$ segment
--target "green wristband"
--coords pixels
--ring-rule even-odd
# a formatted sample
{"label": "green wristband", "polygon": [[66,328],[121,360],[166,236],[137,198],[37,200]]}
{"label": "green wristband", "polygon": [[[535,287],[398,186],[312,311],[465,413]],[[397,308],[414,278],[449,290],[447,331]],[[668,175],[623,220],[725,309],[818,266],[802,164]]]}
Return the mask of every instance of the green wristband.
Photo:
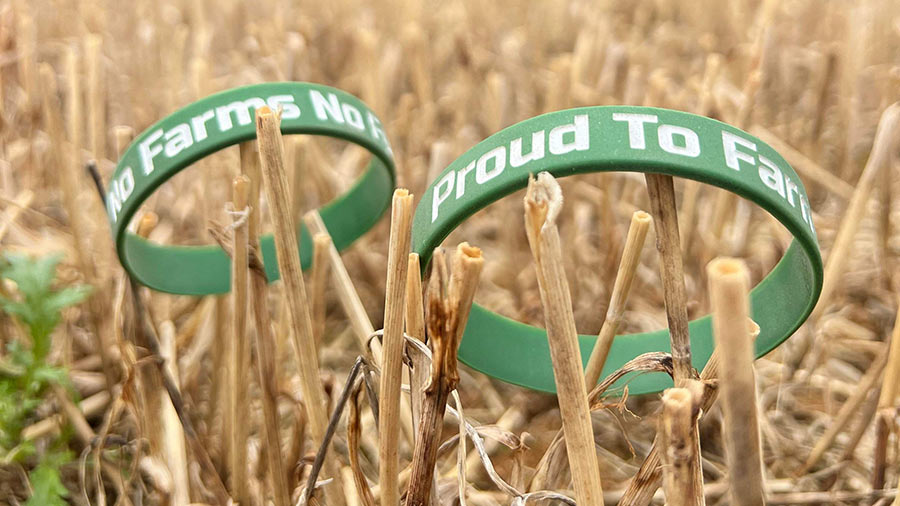
{"label": "green wristband", "polygon": [[[148,287],[170,293],[200,295],[229,292],[230,288],[230,260],[218,246],[165,246],[150,242],[127,231],[129,223],[141,204],[164,182],[194,162],[226,147],[256,138],[254,111],[263,105],[282,110],[281,130],[285,134],[310,134],[340,138],[367,148],[373,155],[367,170],[350,190],[321,209],[320,213],[337,249],[344,249],[374,225],[389,205],[395,180],[393,155],[380,121],[370,109],[356,97],[328,86],[296,82],[284,82],[252,85],[221,92],[188,105],[150,127],[131,144],[119,161],[108,188],[107,212],[120,261],[132,276]],[[269,280],[279,278],[273,240],[270,235],[259,238]],[[300,254],[305,269],[310,261],[312,248],[308,232],[300,226]]]}
{"label": "green wristband", "polygon": [[[752,316],[762,329],[756,341],[756,357],[766,354],[790,336],[807,319],[819,296],[823,278],[822,262],[806,193],[796,173],[782,157],[760,140],[736,128],[708,118],[670,110],[643,107],[613,106],[580,108],[550,113],[520,122],[487,138],[451,164],[429,187],[415,213],[413,225],[413,248],[427,265],[434,248],[465,219],[491,203],[526,186],[529,175],[547,171],[557,177],[601,171],[655,172],[697,180],[729,190],[761,206],[791,232],[795,239],[775,268],[751,293]],[[555,387],[546,332],[499,315],[477,305],[473,306],[459,351],[460,361],[500,380],[551,393]],[[616,336],[602,375],[604,377],[643,352],[671,351],[667,329],[648,333]],[[690,322],[693,367],[700,370],[708,360],[714,347],[709,316]],[[670,379],[663,373],[652,373],[623,378],[632,394],[657,392],[672,385]],[[580,336],[581,355],[585,363],[596,341],[595,334]]]}

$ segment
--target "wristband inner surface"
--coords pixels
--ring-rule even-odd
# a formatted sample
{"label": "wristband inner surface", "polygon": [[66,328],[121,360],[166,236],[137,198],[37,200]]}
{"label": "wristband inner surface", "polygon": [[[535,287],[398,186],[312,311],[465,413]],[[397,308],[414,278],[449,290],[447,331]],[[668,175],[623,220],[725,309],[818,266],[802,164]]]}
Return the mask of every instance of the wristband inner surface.
{"label": "wristband inner surface", "polygon": [[[755,344],[757,357],[766,354],[790,336],[800,326],[815,306],[822,285],[822,264],[805,190],[790,165],[762,141],[736,128],[714,120],[682,112],[647,107],[605,106],[554,112],[526,120],[487,138],[452,163],[430,186],[416,210],[413,226],[413,249],[422,256],[422,266],[427,266],[434,248],[465,219],[491,203],[526,186],[528,175],[546,171],[558,178],[583,173],[617,171],[661,173],[695,180],[726,189],[759,205],[784,225],[796,237],[781,260],[750,294],[751,315],[761,328]],[[459,359],[473,368],[507,382],[546,392],[556,391],[546,331],[516,321],[476,305],[472,309],[459,351]],[[655,332],[616,336],[600,378],[604,377],[639,355],[648,352],[671,351],[667,328]],[[714,348],[710,316],[690,322],[692,362],[698,371],[706,364]],[[673,385],[670,378],[662,373],[627,375],[617,385],[628,384],[630,394],[653,393]],[[582,334],[580,341],[582,360],[586,364],[598,336]]]}
{"label": "wristband inner surface", "polygon": [[[226,293],[230,291],[231,283],[230,259],[218,245],[200,246],[161,245],[129,232],[123,238],[125,260],[131,267],[133,275],[146,286],[171,293],[190,295],[200,295]],[[355,241],[362,231],[366,231],[376,224],[389,204],[394,184],[384,163],[378,158],[373,157],[365,173],[350,190],[323,207],[319,211],[337,250],[343,250]],[[279,279],[278,267],[273,235],[260,236],[260,245],[267,277],[270,282]],[[310,236],[305,225],[301,221],[298,234],[301,265],[304,270],[310,266],[313,249]],[[216,275],[197,275],[208,272]]]}
{"label": "wristband inner surface", "polygon": [[[370,152],[372,157],[366,171],[348,191],[322,208],[320,212],[337,250],[345,248],[374,225],[389,206],[395,179],[393,155],[380,121],[368,107],[354,96],[328,86],[296,82],[283,82],[252,85],[220,92],[188,105],[156,123],[135,139],[123,155],[109,184],[107,196],[107,211],[120,260],[131,275],[148,287],[165,292],[193,295],[224,293],[230,291],[230,258],[217,246],[172,246],[153,243],[127,231],[127,226],[143,202],[163,183],[193,163],[226,147],[256,139],[255,110],[263,105],[282,110],[281,129],[283,134],[304,134],[331,137],[357,144]],[[278,272],[272,235],[260,237],[263,259],[269,280],[278,279]],[[310,263],[312,248],[309,234],[302,225],[298,229],[300,254],[304,269]]]}

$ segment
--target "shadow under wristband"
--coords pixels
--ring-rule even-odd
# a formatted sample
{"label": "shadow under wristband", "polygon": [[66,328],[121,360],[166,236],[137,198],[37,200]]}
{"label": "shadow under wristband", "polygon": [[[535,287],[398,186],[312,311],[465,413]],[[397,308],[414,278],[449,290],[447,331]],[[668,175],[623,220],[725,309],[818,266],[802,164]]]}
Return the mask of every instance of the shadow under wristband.
{"label": "shadow under wristband", "polygon": [[[428,188],[416,210],[413,223],[413,250],[421,255],[424,270],[434,249],[464,220],[486,206],[526,186],[529,175],[546,171],[558,178],[583,173],[611,171],[652,172],[696,180],[726,189],[759,205],[786,227],[795,238],[782,259],[751,292],[751,316],[762,329],[755,343],[756,357],[762,356],[783,342],[805,321],[817,302],[823,278],[822,262],[806,192],[796,173],[778,153],[756,137],[716,120],[682,112],[648,107],[604,106],[559,111],[528,119],[490,136],[453,162]],[[474,305],[459,350],[459,359],[473,368],[507,382],[552,393],[555,386],[546,332]],[[637,356],[646,352],[671,351],[667,329],[654,332],[616,336],[601,377],[609,374]],[[690,322],[692,363],[699,370],[707,363],[714,346],[710,316]],[[671,379],[663,373],[626,376],[631,394],[651,393],[670,387]],[[597,339],[594,334],[579,336],[582,359],[586,362]]]}
{"label": "shadow under wristband", "polygon": [[[334,137],[354,143],[370,151],[373,156],[367,170],[347,192],[322,208],[320,213],[336,248],[340,250],[348,246],[376,223],[389,205],[395,181],[395,171],[393,155],[380,121],[370,109],[356,97],[334,88],[316,84],[296,82],[283,82],[251,85],[220,92],[188,105],[153,125],[133,141],[118,163],[107,190],[107,212],[120,261],[129,273],[146,286],[161,291],[180,294],[201,295],[229,292],[230,288],[230,260],[219,246],[173,246],[153,243],[128,231],[128,225],[141,205],[160,185],[191,164],[228,146],[255,139],[255,110],[265,105],[275,110],[282,108],[281,130],[285,134],[307,134]],[[269,235],[259,237],[268,280],[279,279],[273,237]],[[308,266],[312,254],[312,244],[307,230],[301,224],[299,250],[304,269]]]}

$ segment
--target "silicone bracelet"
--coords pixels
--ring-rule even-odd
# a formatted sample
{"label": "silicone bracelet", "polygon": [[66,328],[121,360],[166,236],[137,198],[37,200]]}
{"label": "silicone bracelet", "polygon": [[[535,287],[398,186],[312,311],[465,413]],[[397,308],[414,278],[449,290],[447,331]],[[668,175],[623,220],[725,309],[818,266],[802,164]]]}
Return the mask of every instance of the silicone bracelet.
{"label": "silicone bracelet", "polygon": [[[119,161],[108,188],[107,211],[119,258],[123,266],[140,282],[156,290],[179,294],[200,295],[229,292],[230,288],[230,260],[219,246],[167,246],[153,243],[127,231],[129,223],[137,210],[156,188],[192,163],[223,148],[256,138],[254,111],[263,105],[282,110],[281,130],[285,134],[311,134],[340,138],[367,148],[373,155],[367,170],[349,191],[323,207],[320,212],[337,249],[345,248],[374,225],[389,205],[395,180],[393,154],[379,120],[357,97],[327,86],[296,82],[284,82],[252,85],[220,92],[188,105],[153,125],[133,141]],[[273,239],[270,235],[259,238],[269,280],[279,278]],[[309,264],[312,248],[309,233],[300,225],[300,253],[304,269]]]}
{"label": "silicone bracelet", "polygon": [[[520,122],[487,138],[451,164],[429,187],[415,213],[413,225],[413,247],[426,267],[434,248],[465,219],[491,203],[526,186],[528,175],[546,171],[557,177],[601,171],[653,172],[697,180],[729,190],[763,207],[792,233],[795,239],[773,271],[751,292],[752,318],[762,327],[756,342],[756,354],[761,357],[785,340],[805,321],[817,301],[822,285],[822,262],[806,193],[796,173],[782,157],[760,140],[736,128],[708,118],[670,110],[643,107],[613,106],[580,108],[550,113]],[[499,315],[477,305],[473,306],[459,351],[460,361],[500,380],[551,393],[555,388],[546,331]],[[648,333],[616,336],[603,372],[604,377],[641,353],[671,350],[667,329]],[[693,367],[700,370],[708,360],[714,347],[709,316],[690,322]],[[631,394],[657,392],[671,385],[671,380],[663,372],[626,377]],[[585,335],[579,337],[583,361],[587,361],[597,336]]]}

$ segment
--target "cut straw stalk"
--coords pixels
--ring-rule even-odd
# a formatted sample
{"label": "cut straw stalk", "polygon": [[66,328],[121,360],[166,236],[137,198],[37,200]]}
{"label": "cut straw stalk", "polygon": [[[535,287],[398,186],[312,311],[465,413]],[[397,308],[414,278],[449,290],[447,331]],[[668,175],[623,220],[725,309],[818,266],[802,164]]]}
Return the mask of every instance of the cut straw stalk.
{"label": "cut straw stalk", "polygon": [[[756,96],[761,82],[762,74],[758,68],[760,63],[763,46],[761,38],[757,38],[754,47],[754,56],[750,59],[753,63],[741,93],[743,99],[734,119],[735,124],[738,128],[747,129],[756,101]],[[707,248],[705,254],[712,255],[711,251],[720,250],[727,224],[733,220],[732,211],[736,204],[740,205],[735,194],[722,189],[718,189],[712,214],[713,218],[711,222],[710,227],[714,241],[713,248]]]}
{"label": "cut straw stalk", "polygon": [[805,475],[821,458],[850,421],[852,417],[858,413],[861,406],[879,379],[887,361],[887,355],[882,354],[877,356],[860,382],[853,394],[845,401],[825,432],[815,444],[803,467],[796,472],[797,476]]}
{"label": "cut straw stalk", "polygon": [[250,211],[247,221],[247,227],[248,239],[255,244],[258,240],[261,214],[260,210],[260,198],[262,182],[262,175],[260,167],[260,160],[258,147],[256,143],[252,142],[244,142],[239,145],[239,151],[241,175],[247,177],[249,182],[248,193],[248,203],[250,207]]}
{"label": "cut straw stalk", "polygon": [[112,128],[112,132],[114,141],[114,146],[117,158],[121,158],[124,152],[134,137],[134,130],[132,127],[124,125],[117,125]]}
{"label": "cut straw stalk", "polygon": [[606,318],[599,333],[597,341],[591,353],[585,371],[585,383],[588,390],[592,389],[597,383],[609,353],[614,338],[623,317],[627,301],[637,268],[640,262],[640,256],[648,230],[652,220],[649,214],[643,211],[637,211],[633,214],[615,281]]}
{"label": "cut straw stalk", "polygon": [[[207,342],[205,346],[191,347],[195,350],[205,349],[209,351],[212,367],[209,393],[210,405],[205,414],[205,420],[207,439],[211,448],[215,448],[214,461],[216,468],[226,476],[224,472],[227,468],[230,427],[231,420],[227,412],[230,403],[229,399],[231,392],[227,389],[229,369],[228,361],[230,335],[229,320],[230,309],[227,295],[213,296],[213,334],[209,338],[196,340],[197,344]],[[182,385],[191,384],[199,368],[196,366],[206,353],[192,353],[192,349],[184,352],[188,372],[182,380]],[[212,341],[217,338],[222,340],[223,346],[214,346]],[[192,336],[197,331],[190,331]],[[199,311],[195,313],[206,313]]]}
{"label": "cut straw stalk", "polygon": [[875,440],[873,456],[873,468],[871,482],[872,490],[879,490],[884,487],[887,461],[887,446],[891,431],[891,427],[895,414],[895,410],[876,410]]}
{"label": "cut straw stalk", "polygon": [[232,226],[234,233],[232,244],[232,300],[231,329],[227,335],[228,343],[228,416],[230,429],[228,451],[230,489],[235,499],[241,504],[250,504],[250,496],[247,484],[247,440],[249,432],[249,407],[247,401],[248,383],[247,379],[250,363],[250,344],[247,338],[247,323],[249,276],[248,247],[250,240],[247,222],[251,220],[250,215],[255,214],[258,202],[249,203],[251,181],[247,176],[242,175],[234,179],[232,187],[233,210],[243,215],[235,214]]}
{"label": "cut straw stalk", "polygon": [[324,336],[325,326],[325,289],[328,271],[328,251],[331,246],[331,237],[326,234],[316,234],[313,238],[313,256],[310,280],[311,315],[313,322],[313,328],[317,346],[321,344]]}
{"label": "cut straw stalk", "polygon": [[[278,375],[275,352],[275,341],[267,303],[267,279],[259,250],[258,239],[252,236],[246,250],[249,274],[249,291],[256,330],[255,334],[257,377],[261,392],[261,402],[263,414],[263,436],[265,440],[265,465],[258,468],[269,472],[271,480],[270,489],[276,506],[285,506],[290,504],[290,494],[280,441],[277,403],[278,391]],[[234,252],[227,233],[220,227],[213,225],[208,231],[230,257],[234,258]],[[238,187],[237,192],[245,191]]]}
{"label": "cut straw stalk", "polygon": [[[371,356],[376,366],[381,367],[383,357],[381,340],[371,338],[375,331],[347,270],[333,242],[329,240],[328,259],[333,278],[340,303],[347,315],[362,352],[368,356],[371,349]],[[401,396],[400,405],[400,427],[411,448],[415,436],[412,411],[408,398]],[[317,210],[312,210],[304,215],[304,220],[311,234],[320,235],[328,235],[328,231]]]}
{"label": "cut straw stalk", "polygon": [[829,192],[846,200],[850,200],[854,192],[854,187],[818,164],[799,151],[780,139],[776,134],[759,125],[752,125],[749,132],[764,141],[784,157],[804,180],[821,186]]}
{"label": "cut straw stalk", "polygon": [[250,419],[247,415],[251,353],[250,340],[247,335],[247,314],[252,310],[247,299],[250,277],[248,251],[251,239],[256,243],[259,232],[259,204],[260,182],[259,155],[254,142],[244,142],[239,145],[241,175],[232,181],[232,208],[234,212],[232,226],[234,233],[232,240],[233,253],[231,266],[232,300],[231,328],[226,334],[228,342],[226,354],[229,365],[226,372],[226,406],[228,410],[224,427],[228,433],[226,451],[232,495],[242,504],[250,502],[247,473],[247,439],[250,432]]}
{"label": "cut straw stalk", "polygon": [[[425,300],[427,294],[422,287],[421,266],[419,255],[415,253],[410,253],[407,262],[407,275],[405,293],[405,301],[406,305],[405,320],[406,335],[424,343],[426,342]],[[421,398],[416,395],[423,393],[411,388],[411,395],[414,428],[418,422],[421,408]],[[421,379],[420,386],[424,387],[428,380],[428,370],[423,371],[422,369],[430,369],[430,366],[416,368],[416,362],[412,361],[410,365],[410,374],[412,378],[417,376]],[[435,253],[439,253],[443,262],[443,249],[435,249]],[[415,379],[411,379],[410,387],[415,383]],[[441,264],[441,269],[445,268],[445,264]],[[432,270],[438,269],[432,266]]]}
{"label": "cut straw stalk", "polygon": [[[853,459],[857,448],[865,433],[867,433],[871,422],[874,418],[877,411],[878,398],[881,389],[877,388],[870,392],[863,404],[860,411],[857,422],[847,436],[847,442],[842,451],[838,461],[843,462],[849,461]],[[839,420],[834,423],[841,422]]]}
{"label": "cut straw stalk", "polygon": [[[187,456],[185,445],[185,436],[173,404],[165,391],[159,391],[159,395],[162,408],[162,420],[163,438],[161,442],[163,459],[172,476],[173,487],[172,500],[174,504],[190,504],[190,485]],[[181,388],[178,374],[174,324],[170,321],[165,321],[159,326],[160,352],[165,362],[164,366],[177,387]]]}
{"label": "cut straw stalk", "polygon": [[[419,255],[411,252],[408,257],[407,268],[406,295],[406,307],[405,322],[406,334],[424,343],[426,340],[425,313]],[[428,379],[428,372],[427,367],[417,367],[413,362],[410,373],[410,396],[412,403],[413,428],[417,432],[421,412],[423,391]]]}
{"label": "cut straw stalk", "polygon": [[398,506],[400,499],[398,482],[399,468],[398,446],[400,423],[400,409],[403,347],[404,343],[403,328],[407,266],[410,244],[413,196],[404,189],[397,189],[393,194],[387,272],[383,345],[383,361],[379,389],[379,476],[381,506]]}
{"label": "cut straw stalk", "polygon": [[[620,501],[620,506],[648,506],[661,483],[662,472],[660,465],[660,438],[658,433],[651,445],[650,451],[636,474],[629,483]],[[700,401],[700,414],[708,412],[717,398],[718,390],[715,382],[719,376],[719,350],[715,349],[700,374],[700,380],[705,386]],[[753,341],[759,335],[759,326],[753,321],[749,320],[748,340]]]}
{"label": "cut straw stalk", "polygon": [[900,121],[900,102],[891,105],[883,113],[879,122],[870,154],[842,220],[836,237],[827,257],[824,273],[822,290],[817,304],[810,318],[816,320],[828,306],[835,290],[841,281],[843,271],[855,235],[866,209],[868,201],[882,168],[888,165],[890,155],[898,137],[898,121]]}
{"label": "cut straw stalk", "polygon": [[84,44],[85,52],[86,82],[86,95],[88,114],[88,147],[94,158],[100,160],[106,157],[106,106],[104,80],[105,76],[102,51],[102,37],[94,34],[90,34],[85,37]]}
{"label": "cut straw stalk", "polygon": [[420,259],[418,253],[410,253],[408,258],[407,271],[406,296],[406,312],[405,325],[407,334],[423,342],[425,341],[425,332],[424,309],[420,263]]}
{"label": "cut straw stalk", "polygon": [[691,356],[682,254],[679,235],[673,180],[671,176],[659,174],[649,173],[645,176],[657,238],[656,243],[659,252],[666,310],[671,343],[675,385],[680,387],[682,382],[693,377],[694,372],[691,363]]}
{"label": "cut straw stalk", "polygon": [[[69,414],[57,413],[26,427],[22,430],[21,435],[23,441],[31,441],[54,433],[59,430],[63,423],[67,418],[71,420],[72,418]],[[85,419],[92,418],[103,413],[106,409],[110,402],[110,395],[108,391],[104,390],[82,400],[77,404],[77,408]]]}
{"label": "cut straw stalk", "polygon": [[757,414],[757,398],[753,365],[754,354],[752,341],[746,338],[746,323],[749,313],[749,273],[743,261],[729,258],[719,258],[709,263],[707,270],[715,343],[720,356],[722,402],[725,422],[723,426],[726,456],[729,467],[731,502],[736,506],[765,504],[763,469]]}
{"label": "cut straw stalk", "polygon": [[[406,312],[405,323],[407,335],[424,343],[426,338],[425,321],[425,315],[419,254],[411,253],[408,258],[406,292]],[[429,365],[420,359],[413,358],[409,378],[413,428],[418,434],[424,402],[425,389],[428,384],[430,369]],[[431,491],[428,497],[430,505],[437,506],[436,491],[436,477],[432,476]],[[411,447],[415,450],[417,441],[422,444],[422,439],[413,436]],[[403,407],[401,403],[401,417]],[[405,401],[405,396],[400,400]]]}
{"label": "cut straw stalk", "polygon": [[[256,126],[260,161],[267,200],[271,210],[278,266],[286,297],[295,357],[297,361],[307,418],[314,445],[323,440],[327,424],[325,393],[319,378],[318,357],[300,261],[295,227],[291,213],[291,203],[284,164],[284,148],[280,125],[280,116],[265,105],[256,111]],[[336,481],[327,487],[332,504],[343,504],[343,495]],[[336,466],[329,466],[330,459],[325,461],[328,474],[337,480],[341,477],[336,472]]]}
{"label": "cut straw stalk", "polygon": [[[79,69],[79,56],[76,47],[68,46],[65,52],[65,68],[66,88],[65,92],[66,118],[66,131],[69,143],[69,150],[67,154],[71,159],[67,160],[74,166],[71,170],[72,178],[76,185],[72,188],[78,188],[77,182],[74,177],[82,167],[81,149],[83,144],[83,125],[84,125],[81,81]],[[84,255],[89,250],[82,250]],[[62,166],[59,168],[64,170]]]}
{"label": "cut straw stalk", "polygon": [[575,494],[578,504],[588,506],[603,505],[603,496],[582,365],[569,290],[563,263],[558,230],[554,221],[562,205],[562,195],[558,184],[549,173],[539,173],[538,179],[530,178],[526,195],[524,200],[526,231],[536,266],[540,294],[543,307],[568,457],[574,483]]}
{"label": "cut straw stalk", "polygon": [[256,330],[257,377],[262,395],[263,419],[263,431],[266,442],[265,454],[267,458],[267,466],[271,479],[271,488],[275,506],[286,506],[290,505],[287,477],[283,462],[279,431],[277,403],[277,373],[275,351],[275,340],[266,302],[266,280],[264,270],[258,259],[256,244],[252,244],[250,286]]}
{"label": "cut straw stalk", "polygon": [[[434,361],[432,365],[430,381],[425,389],[422,410],[418,424],[406,505],[411,506],[424,506],[429,503],[437,455],[440,444],[444,412],[449,395],[456,387],[459,381],[457,354],[459,344],[466,325],[483,264],[482,251],[463,242],[457,247],[453,260],[453,267],[448,286],[444,277],[446,270],[440,267],[444,261],[442,251],[436,250],[432,260],[434,267],[429,285],[426,323],[433,350]],[[459,444],[464,445],[465,441],[461,440]]]}
{"label": "cut straw stalk", "polygon": [[[892,506],[900,506],[900,493],[897,493],[894,498],[893,503],[892,501]],[[898,479],[896,487],[897,490],[900,490],[900,476],[898,476]]]}
{"label": "cut straw stalk", "polygon": [[[59,148],[51,151],[55,155],[53,161],[61,177],[59,181],[64,206],[70,222],[77,264],[88,282],[96,286],[99,285],[94,265],[86,253],[91,250],[90,243],[85,235],[88,229],[83,214],[84,210],[79,202],[80,186],[76,175],[82,170],[78,137],[80,130],[71,116],[76,115],[80,118],[80,99],[78,93],[76,57],[71,49],[67,54],[67,64],[70,79],[67,96],[69,102],[77,102],[79,106],[70,106],[67,125],[70,130],[75,130],[75,138],[67,145],[64,137],[62,119],[60,115],[61,107],[57,94],[57,84],[54,70],[47,64],[41,64],[39,71],[41,82],[41,95],[45,126],[51,142]],[[107,388],[111,391],[117,380],[118,367],[110,353],[112,341],[100,316],[104,314],[102,298],[103,293],[94,293],[87,300],[91,325],[93,329],[94,343],[101,357]]]}
{"label": "cut straw stalk", "polygon": [[59,409],[68,420],[78,441],[81,445],[86,447],[91,445],[95,437],[95,435],[91,427],[80,408],[74,403],[70,397],[70,393],[60,385],[52,385],[51,391],[58,405]]}
{"label": "cut straw stalk", "polygon": [[[333,242],[329,240],[328,256],[339,299],[360,345],[360,349],[365,352],[368,348],[369,339],[375,331],[360,298]],[[317,235],[330,235],[317,210],[312,210],[304,215],[304,220],[311,234]],[[377,340],[372,340],[372,354],[376,364],[380,366],[382,358],[381,343]]]}
{"label": "cut straw stalk", "polygon": [[[164,418],[162,414],[163,399],[154,393],[162,389],[165,384],[163,376],[164,368],[149,368],[137,367],[136,371],[138,379],[135,391],[141,398],[141,411],[145,413],[146,428],[150,438],[150,447],[153,452],[159,453],[164,431],[162,426]],[[148,316],[141,313],[143,305],[139,307],[134,303],[133,314],[146,325],[146,331],[140,326],[136,327],[132,345],[143,347],[154,339],[152,323],[147,320]],[[138,236],[146,239],[158,224],[158,216],[150,210],[139,218],[136,232]],[[139,287],[136,282],[131,282],[130,288],[133,301],[141,301]],[[137,366],[136,357],[129,357],[126,363],[130,366]],[[135,353],[135,348],[126,353]]]}
{"label": "cut straw stalk", "polygon": [[891,336],[889,352],[887,356],[887,365],[877,406],[875,451],[872,480],[873,489],[880,489],[884,487],[886,464],[886,450],[889,437],[893,427],[893,421],[897,411],[895,403],[900,385],[900,306],[897,315]]}
{"label": "cut straw stalk", "polygon": [[[689,388],[672,388],[665,391],[662,399],[663,409],[659,433],[663,468],[663,486],[668,506],[692,506],[705,504],[700,457],[696,450],[699,446],[697,424],[697,416],[699,412],[699,399]],[[695,382],[701,395],[703,387],[699,382]]]}
{"label": "cut straw stalk", "polygon": [[17,17],[17,24],[15,28],[16,44],[18,55],[18,69],[19,82],[24,92],[24,109],[35,105],[36,84],[37,38],[37,31],[33,16],[24,10]]}
{"label": "cut straw stalk", "polygon": [[[680,231],[681,244],[686,248],[690,249],[691,239],[696,225],[695,212],[701,183],[695,180],[685,179],[684,184],[681,212],[683,226]],[[718,54],[711,54],[707,57],[699,99],[694,113],[703,116],[708,116],[714,106],[714,95],[712,91],[715,82],[719,76],[722,64],[722,56]]]}

